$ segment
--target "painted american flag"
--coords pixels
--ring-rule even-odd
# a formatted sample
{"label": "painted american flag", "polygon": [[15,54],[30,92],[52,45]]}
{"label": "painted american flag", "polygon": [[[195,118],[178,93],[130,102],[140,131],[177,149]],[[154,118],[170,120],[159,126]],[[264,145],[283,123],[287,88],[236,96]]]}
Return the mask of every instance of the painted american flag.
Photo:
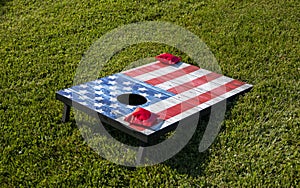
{"label": "painted american flag", "polygon": [[[112,75],[66,89],[57,92],[63,96],[81,104],[93,110],[136,130],[146,135],[149,135],[161,129],[166,127],[209,107],[217,103],[251,88],[252,85],[188,64],[181,62],[172,65],[162,63],[158,61],[149,64]],[[163,121],[158,124],[148,128],[131,125],[123,119],[133,112],[137,107],[141,107],[147,110],[158,115]],[[124,104],[118,101],[117,96],[127,93],[131,93],[144,96],[148,101],[144,104],[136,106]]]}

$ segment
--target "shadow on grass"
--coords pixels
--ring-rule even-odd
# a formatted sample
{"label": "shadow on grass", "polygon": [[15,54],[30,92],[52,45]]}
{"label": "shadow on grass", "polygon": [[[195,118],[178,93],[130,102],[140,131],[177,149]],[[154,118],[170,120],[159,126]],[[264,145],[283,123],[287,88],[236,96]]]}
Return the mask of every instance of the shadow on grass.
{"label": "shadow on grass", "polygon": [[[162,164],[175,168],[178,172],[195,176],[201,175],[204,170],[206,165],[209,158],[209,153],[207,152],[199,153],[198,148],[199,142],[200,142],[207,125],[209,119],[209,115],[206,115],[199,118],[198,125],[196,131],[189,142],[185,145],[181,151],[180,151],[174,156],[162,163]],[[110,151],[114,150],[114,153],[111,153],[111,155],[118,156],[123,149],[115,145],[111,145],[105,135],[100,133],[104,131],[95,123],[91,123],[90,119],[87,114],[87,119],[81,122],[85,125],[85,129],[82,129],[82,126],[78,126],[78,122],[72,119],[72,128],[80,127],[81,133],[87,136],[91,136],[94,141],[99,143],[100,142],[106,144],[100,146],[105,148],[110,145]],[[121,143],[125,144],[130,146],[137,147],[141,146],[141,142],[137,139],[123,132],[104,123],[103,122],[104,127],[109,134],[115,139]],[[153,145],[160,143],[173,136],[174,131],[173,131],[163,136],[160,137]],[[123,167],[129,170],[136,170],[136,167]],[[95,133],[99,135],[98,140],[94,140]],[[151,151],[159,154],[166,151]],[[132,163],[131,159],[127,159],[130,160],[130,164],[134,164],[134,162]],[[97,149],[93,149],[98,153]],[[99,147],[100,145],[96,145],[94,146]],[[158,159],[154,159],[155,162]]]}
{"label": "shadow on grass", "polygon": [[[195,177],[205,175],[205,170],[209,162],[209,157],[210,155],[209,150],[200,153],[198,147],[199,149],[199,144],[207,127],[209,120],[210,114],[208,110],[208,114],[200,117],[198,123],[197,129],[191,139],[185,147],[174,156],[162,163],[162,164],[170,167],[180,173]],[[137,147],[140,146],[141,142],[135,138],[124,133],[119,130],[108,125],[104,124],[104,127],[109,134],[114,138],[120,142],[124,144]],[[83,122],[89,130],[86,134],[92,134],[104,132],[99,129],[100,126],[94,126],[98,124],[95,122],[90,124],[91,117],[88,117],[88,115],[84,115],[88,118]],[[229,114],[230,116],[230,112],[235,103],[235,100],[230,100],[232,101],[227,102],[226,108],[227,108],[225,117]],[[158,141],[158,143],[168,139],[168,136],[172,135],[172,132],[166,135],[161,137]],[[112,146],[115,148],[111,148],[117,152],[111,154],[118,156],[119,152],[124,148],[118,148],[118,150],[116,146]],[[72,117],[71,123],[73,128],[79,127],[77,123]],[[123,167],[129,170],[134,170],[137,168],[131,167]],[[100,140],[96,140],[97,143],[99,141],[104,142],[101,137]],[[80,132],[84,135],[85,133]],[[222,131],[222,127],[220,131]]]}
{"label": "shadow on grass", "polygon": [[[182,174],[186,174],[190,176],[196,177],[205,175],[205,170],[210,160],[210,156],[209,149],[203,152],[199,152],[199,145],[205,131],[207,127],[209,121],[210,113],[206,114],[208,115],[202,116],[201,116],[199,120],[197,129],[195,133],[185,148],[183,148],[180,152],[170,159],[163,163],[164,164],[169,166],[174,169],[178,172]],[[230,115],[231,110],[235,104],[236,102],[236,98],[234,98],[227,101],[226,108],[225,118],[227,117],[226,116]],[[218,134],[220,134],[220,132],[224,131],[224,127],[222,126]],[[216,143],[214,142],[213,141],[212,145]]]}
{"label": "shadow on grass", "polygon": [[197,176],[202,175],[205,170],[206,164],[208,163],[209,157],[209,153],[207,149],[205,152],[199,153],[198,149],[199,145],[200,142],[205,130],[208,123],[209,115],[208,115],[201,117],[199,120],[197,129],[190,141],[188,143],[181,151],[171,158],[163,163],[164,164],[169,166],[177,171],[182,174],[187,174],[193,176]]}

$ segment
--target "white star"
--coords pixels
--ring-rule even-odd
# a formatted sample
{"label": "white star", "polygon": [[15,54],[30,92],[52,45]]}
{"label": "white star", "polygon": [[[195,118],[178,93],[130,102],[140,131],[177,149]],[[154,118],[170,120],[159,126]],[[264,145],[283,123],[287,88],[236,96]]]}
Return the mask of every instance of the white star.
{"label": "white star", "polygon": [[83,95],[87,93],[89,93],[85,90],[81,90],[77,93],[82,94],[83,94]]}
{"label": "white star", "polygon": [[103,97],[99,96],[100,97],[96,97],[95,99],[101,101],[99,100],[103,100]]}
{"label": "white star", "polygon": [[81,104],[86,106],[88,104],[85,102],[80,102]]}
{"label": "white star", "polygon": [[113,108],[118,108],[120,106],[117,104],[111,104],[110,107]]}
{"label": "white star", "polygon": [[101,103],[95,103],[95,107],[102,107],[104,105]]}
{"label": "white star", "polygon": [[99,85],[95,86],[94,87],[95,90],[99,90],[103,88],[103,86]]}
{"label": "white star", "polygon": [[141,93],[140,95],[144,96],[145,97],[149,96],[148,95],[147,93]]}
{"label": "white star", "polygon": [[114,91],[110,92],[111,95],[114,96],[118,94],[116,91]]}
{"label": "white star", "polygon": [[116,102],[118,100],[115,98],[111,98],[110,101],[112,102]]}
{"label": "white star", "polygon": [[116,90],[118,88],[115,86],[110,86],[109,89],[112,90]]}
{"label": "white star", "polygon": [[70,91],[66,91],[66,90],[62,92],[66,93],[63,95],[71,95],[73,93]]}
{"label": "white star", "polygon": [[142,88],[138,88],[139,91],[144,91],[148,90],[144,87]]}
{"label": "white star", "polygon": [[103,81],[99,79],[95,81],[96,83],[101,84]]}
{"label": "white star", "polygon": [[79,96],[79,99],[83,100],[88,99],[88,97],[83,95],[84,96]]}
{"label": "white star", "polygon": [[162,96],[162,94],[160,93],[156,94],[155,93],[154,97],[161,98]]}
{"label": "white star", "polygon": [[98,110],[99,113],[103,113],[104,111],[101,109]]}
{"label": "white star", "polygon": [[95,93],[99,95],[103,95],[105,93],[101,90],[99,91],[95,91]]}
{"label": "white star", "polygon": [[128,81],[124,82],[123,83],[123,84],[128,86],[129,85],[132,83]]}
{"label": "white star", "polygon": [[110,79],[115,79],[117,77],[113,75],[108,77]]}
{"label": "white star", "polygon": [[68,89],[63,90],[68,93],[72,93],[72,90]]}
{"label": "white star", "polygon": [[114,85],[118,82],[115,81],[108,81],[108,84]]}
{"label": "white star", "polygon": [[131,105],[126,105],[126,107],[132,109],[136,107]]}
{"label": "white star", "polygon": [[130,87],[124,87],[123,89],[127,91],[131,91],[133,89]]}
{"label": "white star", "polygon": [[65,95],[67,98],[72,98],[72,97],[71,93],[69,93]]}
{"label": "white star", "polygon": [[85,88],[89,87],[87,85],[83,84],[84,85],[80,85],[80,87],[85,89]]}
{"label": "white star", "polygon": [[114,114],[118,114],[122,113],[118,110],[117,110],[110,111]]}

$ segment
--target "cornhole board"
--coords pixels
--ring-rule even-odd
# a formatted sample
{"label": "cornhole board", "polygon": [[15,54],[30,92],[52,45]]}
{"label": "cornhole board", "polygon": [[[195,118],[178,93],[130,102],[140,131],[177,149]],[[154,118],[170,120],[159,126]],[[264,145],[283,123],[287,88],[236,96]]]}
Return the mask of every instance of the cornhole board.
{"label": "cornhole board", "polygon": [[[181,62],[172,65],[157,61],[142,66],[78,85],[56,92],[56,98],[65,104],[64,110],[63,121],[68,121],[71,106],[83,111],[90,115],[98,117],[104,122],[138,139],[144,143],[150,143],[167,132],[175,129],[179,121],[190,117],[195,114],[206,110],[218,103],[243,93],[251,89],[253,86],[235,79],[200,68],[196,66]],[[130,114],[139,106],[153,113],[157,114],[162,121],[150,127],[136,125],[132,125],[123,119]]]}

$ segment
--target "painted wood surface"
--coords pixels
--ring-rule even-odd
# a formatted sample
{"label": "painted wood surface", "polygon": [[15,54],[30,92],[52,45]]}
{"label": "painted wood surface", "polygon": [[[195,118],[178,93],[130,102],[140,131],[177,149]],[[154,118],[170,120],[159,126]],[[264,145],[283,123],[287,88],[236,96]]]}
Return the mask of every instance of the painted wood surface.
{"label": "painted wood surface", "polygon": [[[181,62],[171,65],[165,64],[158,61],[132,69],[93,81],[62,90],[58,91],[58,94],[83,105],[114,120],[119,122],[125,126],[147,135],[152,134],[183,119],[210,107],[233,96],[237,95],[253,87],[252,85],[191,65]],[[125,121],[125,117],[132,113],[137,107],[141,107],[149,111],[158,115],[163,121],[158,124],[151,127],[134,126]],[[134,106],[121,103],[117,98],[120,94],[137,94],[146,98],[147,102],[143,104]]]}

